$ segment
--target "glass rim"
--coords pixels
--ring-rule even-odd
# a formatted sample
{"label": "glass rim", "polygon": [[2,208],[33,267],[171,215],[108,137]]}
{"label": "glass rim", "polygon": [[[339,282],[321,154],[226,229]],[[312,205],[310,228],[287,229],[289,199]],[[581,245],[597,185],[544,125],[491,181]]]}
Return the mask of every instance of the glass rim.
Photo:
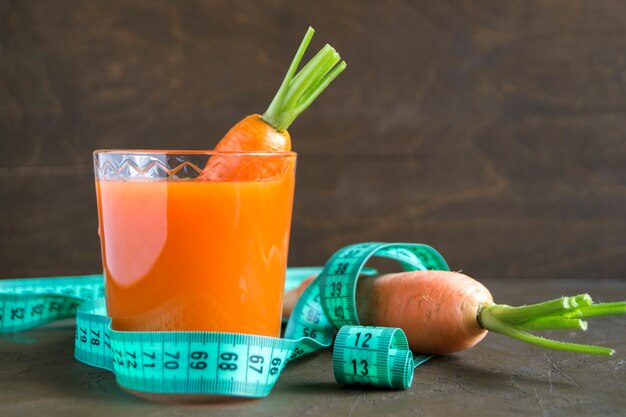
{"label": "glass rim", "polygon": [[99,155],[132,155],[136,156],[149,155],[210,155],[237,156],[245,156],[252,157],[256,156],[261,157],[269,156],[276,157],[296,157],[297,153],[292,151],[270,152],[246,151],[230,151],[208,150],[176,150],[154,149],[98,149],[92,152],[94,156]]}

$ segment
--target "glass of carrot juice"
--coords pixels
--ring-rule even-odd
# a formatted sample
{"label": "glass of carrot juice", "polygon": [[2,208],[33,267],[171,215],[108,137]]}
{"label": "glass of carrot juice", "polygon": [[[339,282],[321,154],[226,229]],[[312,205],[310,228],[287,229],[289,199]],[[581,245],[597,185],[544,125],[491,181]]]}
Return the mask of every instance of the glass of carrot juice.
{"label": "glass of carrot juice", "polygon": [[295,178],[296,153],[223,153],[211,151],[170,151],[101,150],[94,153],[99,224],[107,308],[114,329],[136,331],[211,331],[243,333],[279,337],[283,291],[286,270]]}

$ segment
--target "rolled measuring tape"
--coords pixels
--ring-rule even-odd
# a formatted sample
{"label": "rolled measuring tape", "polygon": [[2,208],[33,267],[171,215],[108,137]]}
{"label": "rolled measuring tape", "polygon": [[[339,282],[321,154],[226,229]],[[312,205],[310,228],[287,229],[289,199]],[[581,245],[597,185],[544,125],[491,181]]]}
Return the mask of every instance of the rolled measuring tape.
{"label": "rolled measuring tape", "polygon": [[371,242],[351,245],[336,252],[323,268],[287,268],[286,289],[292,289],[306,277],[319,273],[316,279],[310,283],[296,304],[290,317],[283,338],[219,332],[164,332],[118,331],[111,328],[111,319],[107,316],[104,298],[104,283],[101,275],[77,277],[0,280],[0,332],[6,333],[34,327],[59,319],[76,315],[75,358],[87,364],[113,371],[119,385],[128,389],[151,393],[176,394],[209,394],[251,397],[267,397],[286,363],[312,352],[331,346],[337,329],[333,357],[333,369],[336,380],[340,383],[403,389],[411,385],[414,368],[429,359],[429,355],[412,355],[402,329],[361,326],[357,317],[355,297],[358,276],[373,272],[364,267],[372,257],[383,257],[398,261],[406,271],[431,269],[450,270],[442,256],[430,246],[420,244]]}

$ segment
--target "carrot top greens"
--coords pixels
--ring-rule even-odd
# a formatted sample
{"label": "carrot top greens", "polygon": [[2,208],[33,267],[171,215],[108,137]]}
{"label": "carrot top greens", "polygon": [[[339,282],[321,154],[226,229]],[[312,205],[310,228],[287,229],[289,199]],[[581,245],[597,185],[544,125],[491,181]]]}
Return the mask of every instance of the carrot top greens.
{"label": "carrot top greens", "polygon": [[337,76],[346,68],[346,63],[341,60],[340,56],[331,46],[326,44],[296,75],[296,71],[314,33],[314,29],[309,27],[301,43],[282,83],[275,97],[262,117],[264,121],[280,132],[285,131],[301,112],[306,109]]}
{"label": "carrot top greens", "polygon": [[529,343],[548,348],[581,353],[604,355],[612,355],[615,350],[606,347],[569,343],[556,341],[531,334],[526,330],[587,330],[587,322],[580,319],[591,317],[626,314],[626,302],[619,302],[599,304],[594,304],[588,293],[571,297],[563,297],[541,303],[517,307],[494,304],[483,307],[478,314],[478,319],[483,328]]}

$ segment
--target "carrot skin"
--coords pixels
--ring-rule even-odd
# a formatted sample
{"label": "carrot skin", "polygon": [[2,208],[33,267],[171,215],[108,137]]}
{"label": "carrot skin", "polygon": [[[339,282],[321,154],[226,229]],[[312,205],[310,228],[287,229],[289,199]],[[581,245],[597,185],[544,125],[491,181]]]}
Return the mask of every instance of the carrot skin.
{"label": "carrot skin", "polygon": [[[399,327],[406,333],[411,348],[414,352],[440,354],[462,351],[473,346],[485,337],[487,331],[481,327],[477,319],[479,308],[493,303],[493,298],[485,286],[463,274],[444,271],[415,271],[371,277],[362,276],[357,284],[356,299],[358,317],[361,324],[374,326]],[[308,285],[316,277],[310,277],[294,289],[286,293],[283,305],[283,316],[288,317],[297,301]]]}
{"label": "carrot skin", "polygon": [[[263,120],[257,113],[246,117],[233,126],[220,141],[215,148],[216,152],[250,153],[250,155],[230,156],[215,155],[210,158],[204,169],[203,177],[208,180],[219,181],[255,181],[276,178],[284,174],[291,164],[280,154],[291,150],[291,142],[288,131],[279,132]],[[276,156],[266,155],[262,158],[255,158],[254,153],[277,153]]]}
{"label": "carrot skin", "polygon": [[493,303],[493,298],[487,288],[473,279],[461,273],[442,271],[414,271],[373,277],[364,277],[359,280],[356,299],[359,319],[363,325],[370,325],[401,328],[405,331],[411,348],[414,352],[436,354],[443,354],[461,351],[473,346],[485,337],[487,331],[481,327],[477,319],[480,307]]}
{"label": "carrot skin", "polygon": [[261,115],[257,114],[253,114],[246,117],[233,126],[220,141],[215,148],[216,151],[241,152],[287,152],[291,150],[291,141],[289,133],[285,130],[284,132],[279,132],[263,120]]}

